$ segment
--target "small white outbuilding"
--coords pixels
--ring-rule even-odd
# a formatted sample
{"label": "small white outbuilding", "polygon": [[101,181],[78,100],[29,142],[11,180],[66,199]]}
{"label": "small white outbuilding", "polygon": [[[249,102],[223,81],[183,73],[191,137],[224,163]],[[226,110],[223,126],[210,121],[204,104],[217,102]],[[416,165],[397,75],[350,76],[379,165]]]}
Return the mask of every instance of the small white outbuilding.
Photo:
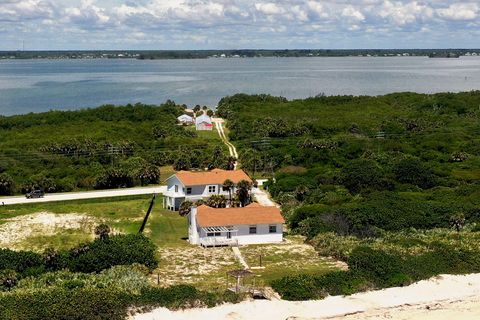
{"label": "small white outbuilding", "polygon": [[177,119],[179,123],[189,125],[194,123],[194,118],[186,114],[184,114],[180,116]]}
{"label": "small white outbuilding", "polygon": [[202,115],[196,118],[195,122],[196,124],[196,130],[199,131],[205,130],[210,131],[213,129],[213,125],[211,117],[205,114]]}

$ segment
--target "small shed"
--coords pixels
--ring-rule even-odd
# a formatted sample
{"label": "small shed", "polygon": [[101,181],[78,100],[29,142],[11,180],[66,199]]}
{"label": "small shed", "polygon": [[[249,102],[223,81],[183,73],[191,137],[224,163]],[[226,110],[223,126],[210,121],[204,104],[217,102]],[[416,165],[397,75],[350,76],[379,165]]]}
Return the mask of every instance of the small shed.
{"label": "small shed", "polygon": [[179,123],[189,125],[194,123],[194,118],[186,114],[184,114],[180,116],[177,119]]}
{"label": "small shed", "polygon": [[213,125],[212,120],[208,115],[204,114],[196,118],[195,122],[196,124],[196,130],[201,131],[201,130],[205,130],[209,131],[213,130]]}

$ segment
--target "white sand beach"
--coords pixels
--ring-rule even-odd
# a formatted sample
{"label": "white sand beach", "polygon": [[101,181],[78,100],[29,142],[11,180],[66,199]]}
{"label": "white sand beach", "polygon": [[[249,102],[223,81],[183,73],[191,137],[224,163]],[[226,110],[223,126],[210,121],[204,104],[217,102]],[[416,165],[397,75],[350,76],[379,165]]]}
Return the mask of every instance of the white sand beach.
{"label": "white sand beach", "polygon": [[318,301],[304,301],[298,302],[257,300],[259,301],[247,301],[237,304],[227,304],[209,309],[191,309],[180,311],[171,311],[165,308],[159,308],[149,313],[139,314],[133,317],[134,320],[173,320],[200,319],[215,320],[232,319],[236,320],[259,319],[388,319],[402,320],[411,319],[443,320],[452,319],[461,320],[480,319],[480,274],[471,274],[469,275],[443,275],[427,280],[418,282],[407,287],[398,287],[356,294],[351,296],[334,296]]}

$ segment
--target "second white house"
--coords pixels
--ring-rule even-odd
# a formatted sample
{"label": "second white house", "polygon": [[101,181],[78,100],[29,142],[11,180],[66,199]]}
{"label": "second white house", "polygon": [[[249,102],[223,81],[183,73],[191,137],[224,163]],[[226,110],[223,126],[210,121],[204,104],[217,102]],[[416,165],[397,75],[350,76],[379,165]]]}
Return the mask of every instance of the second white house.
{"label": "second white house", "polygon": [[251,179],[243,170],[231,170],[213,169],[215,170],[198,172],[182,171],[178,172],[167,179],[167,190],[164,194],[164,201],[163,206],[170,210],[177,211],[183,201],[188,200],[194,202],[201,199],[207,199],[213,195],[224,195],[228,198],[230,191],[233,195],[237,189],[228,190],[222,186],[227,179],[236,184],[243,180],[253,183]]}

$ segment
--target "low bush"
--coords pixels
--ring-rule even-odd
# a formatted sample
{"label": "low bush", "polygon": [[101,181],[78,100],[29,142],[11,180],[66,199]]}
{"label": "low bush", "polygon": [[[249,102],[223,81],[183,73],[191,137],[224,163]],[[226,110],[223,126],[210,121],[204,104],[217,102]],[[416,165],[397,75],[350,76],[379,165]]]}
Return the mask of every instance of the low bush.
{"label": "low bush", "polygon": [[193,306],[213,306],[226,301],[233,302],[237,301],[238,296],[230,294],[216,294],[199,291],[191,286],[182,285],[168,288],[147,288],[142,290],[140,294],[134,294],[114,288],[85,288],[73,286],[72,288],[56,288],[47,290],[25,291],[16,291],[9,293],[0,293],[0,319],[17,320],[42,320],[46,319],[55,320],[124,320],[132,308],[144,311],[157,307],[164,307],[175,309]]}
{"label": "low bush", "polygon": [[378,289],[396,286],[408,285],[415,281],[423,280],[442,273],[457,274],[475,273],[480,271],[480,256],[479,252],[442,245],[432,246],[431,251],[418,255],[410,255],[402,256],[391,254],[381,250],[376,250],[366,246],[359,246],[353,250],[348,258],[349,270],[332,272],[324,275],[303,275],[289,276],[273,281],[272,286],[285,300],[293,300],[321,299],[328,295],[347,295],[374,288]]}
{"label": "low bush", "polygon": [[86,273],[95,272],[99,272],[117,265],[125,265],[140,264],[146,266],[150,271],[157,267],[158,263],[155,254],[155,246],[150,239],[142,235],[130,234],[132,235],[118,235],[102,239],[97,239],[92,242],[84,244],[67,251],[61,252],[57,252],[49,248],[43,256],[34,252],[24,251],[14,251],[7,249],[0,249],[0,270],[10,269],[15,271],[23,277],[38,275],[48,271],[52,271],[64,269],[68,269],[73,272],[81,272]]}
{"label": "low bush", "polygon": [[93,272],[98,272],[116,265],[127,265],[135,263],[144,265],[151,270],[157,267],[158,263],[155,256],[155,246],[150,239],[142,235],[117,235],[104,240],[98,239],[90,243],[72,249],[66,253],[64,257],[67,268],[74,272],[82,272],[86,273]]}
{"label": "low bush", "polygon": [[34,269],[43,267],[43,260],[41,255],[33,252],[23,251],[19,252],[8,249],[0,249],[0,270],[8,269],[13,270],[21,274],[27,274],[35,271]]}
{"label": "low bush", "polygon": [[127,294],[111,289],[84,289],[80,288],[75,290],[58,288],[57,289],[36,291],[34,293],[28,292],[16,292],[0,294],[0,319],[17,320],[42,320],[46,319],[55,320],[122,320],[126,318],[127,314],[127,308],[131,297]]}

